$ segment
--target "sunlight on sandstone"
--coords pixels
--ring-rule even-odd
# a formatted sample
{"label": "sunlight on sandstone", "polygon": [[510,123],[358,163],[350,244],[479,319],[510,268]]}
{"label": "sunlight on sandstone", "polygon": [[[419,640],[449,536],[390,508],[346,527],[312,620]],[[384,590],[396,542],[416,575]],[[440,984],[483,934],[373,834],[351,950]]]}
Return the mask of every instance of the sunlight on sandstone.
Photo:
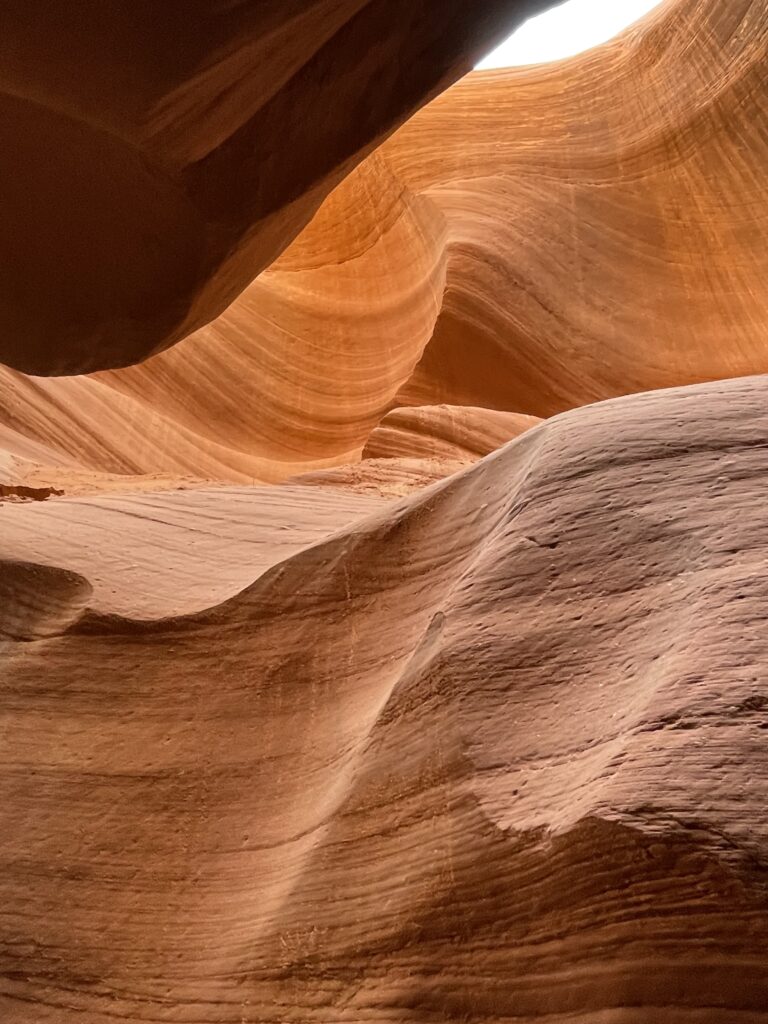
{"label": "sunlight on sandstone", "polygon": [[527,21],[513,34],[476,66],[479,70],[551,62],[575,55],[607,41],[660,4],[661,0],[569,0],[556,7]]}

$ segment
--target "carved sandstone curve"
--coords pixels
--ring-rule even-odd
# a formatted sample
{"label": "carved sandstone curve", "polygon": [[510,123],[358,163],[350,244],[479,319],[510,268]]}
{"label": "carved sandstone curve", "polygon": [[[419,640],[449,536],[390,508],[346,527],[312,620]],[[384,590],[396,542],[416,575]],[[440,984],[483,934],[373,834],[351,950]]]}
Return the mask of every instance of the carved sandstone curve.
{"label": "carved sandstone curve", "polygon": [[56,449],[53,457],[90,472],[184,475],[235,482],[274,481],[355,461],[379,419],[395,405],[466,404],[540,415],[633,390],[768,370],[765,256],[760,227],[765,216],[765,103],[760,44],[768,24],[768,8],[754,0],[671,0],[619,39],[582,57],[545,67],[474,73],[424,109],[340,185],[293,244],[215,323],[138,367],[80,380],[37,380],[0,372],[0,417],[7,428]]}
{"label": "carved sandstone curve", "polygon": [[452,459],[470,463],[490,453],[541,422],[540,418],[476,407],[440,405],[436,406],[395,408],[385,416],[371,433],[363,451],[363,459],[399,457]]}
{"label": "carved sandstone curve", "polygon": [[548,0],[442,0],[438,19],[429,0],[156,0],[6,0],[0,18],[0,361],[36,374],[70,374],[134,363],[171,345],[219,315],[304,226],[332,187],[416,108],[459,77],[514,24]]}
{"label": "carved sandstone curve", "polygon": [[622,398],[555,417],[459,474],[285,559],[232,599],[200,613],[150,622],[88,612],[59,636],[10,646],[0,700],[4,738],[0,785],[7,824],[0,836],[2,919],[0,1006],[12,1024],[98,1024],[193,1019],[201,1024],[289,1021],[519,1020],[523,1024],[758,1024],[765,1014],[765,866],[768,843],[764,743],[768,534],[763,510],[768,444],[768,383],[756,378]]}
{"label": "carved sandstone curve", "polygon": [[300,484],[391,497],[402,497],[459,471],[542,421],[538,418],[479,408],[445,406],[396,408],[386,415],[369,437],[359,462],[298,475],[291,480]]}
{"label": "carved sandstone curve", "polygon": [[544,416],[586,402],[647,389],[768,371],[768,263],[762,239],[768,220],[768,98],[763,71],[768,7],[762,0],[670,0],[613,42],[562,63],[472,74],[420,112],[382,149],[381,156],[409,189],[430,199],[446,218],[449,257],[446,292],[435,332],[418,369],[398,397],[405,404],[455,403],[492,406]]}
{"label": "carved sandstone curve", "polygon": [[34,378],[0,367],[0,448],[56,468],[50,479],[61,479],[61,466],[76,473],[182,475],[234,482],[273,481],[359,458],[369,434],[415,368],[439,313],[445,278],[444,219],[427,200],[410,195],[374,155],[363,172],[341,185],[324,205],[308,231],[213,324],[140,366],[87,377]]}

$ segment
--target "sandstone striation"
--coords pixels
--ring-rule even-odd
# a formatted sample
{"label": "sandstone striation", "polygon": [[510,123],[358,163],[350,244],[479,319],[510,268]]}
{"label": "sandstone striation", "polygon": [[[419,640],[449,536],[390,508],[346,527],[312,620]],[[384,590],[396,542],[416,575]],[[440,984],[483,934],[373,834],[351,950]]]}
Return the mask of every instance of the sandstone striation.
{"label": "sandstone striation", "polygon": [[422,103],[456,79],[524,16],[548,5],[546,0],[441,0],[439,19],[432,17],[430,0],[103,0],[6,0],[0,12],[0,249],[4,270],[0,285],[0,360],[31,374],[65,374],[134,363],[173,344],[222,312],[301,230],[330,190],[357,162]]}
{"label": "sandstone striation", "polygon": [[48,458],[82,472],[222,480],[232,483],[271,482],[358,461],[380,419],[396,406],[457,404],[539,416],[629,392],[766,371],[765,253],[761,243],[764,93],[760,42],[768,25],[763,0],[670,0],[619,39],[580,57],[550,66],[473,73],[422,110],[340,184],[289,248],[213,323],[141,365],[86,377],[44,380],[0,370],[0,426],[55,451]]}
{"label": "sandstone striation", "polygon": [[[295,549],[266,556],[249,585],[209,608],[180,615],[156,607],[126,616],[135,589],[104,544],[54,553],[62,568],[40,567],[40,593],[48,594],[45,573],[96,580],[91,606],[42,639],[5,629],[2,859],[2,1012],[11,1024],[105,1024],[109,1021],[440,1020],[762,1023],[768,982],[766,762],[764,486],[768,429],[766,380],[752,379],[619,399],[556,417],[459,474]],[[160,554],[162,530],[151,533],[157,498],[134,504],[129,550]],[[4,606],[30,606],[30,581],[3,562]],[[54,513],[47,504],[12,509],[20,525]],[[287,517],[307,493],[274,488]],[[79,505],[59,499],[56,517],[80,519]],[[190,555],[193,570],[222,552]],[[91,523],[109,510],[90,503]]]}
{"label": "sandstone striation", "polygon": [[419,367],[399,396],[403,404],[453,403],[483,405],[543,416],[591,401],[642,390],[767,371],[766,252],[761,240],[765,224],[767,99],[763,66],[768,9],[763,0],[669,0],[615,41],[563,63],[472,74],[416,115],[379,153],[407,189],[429,200],[446,221],[447,281],[439,319]]}
{"label": "sandstone striation", "polygon": [[371,433],[363,451],[363,458],[415,457],[451,459],[467,462],[476,461],[540,422],[539,418],[481,408],[442,405],[433,407],[414,407],[396,408],[386,415]]}
{"label": "sandstone striation", "polygon": [[768,1018],[768,612],[768,376],[765,227],[767,0],[670,0],[614,42],[563,64],[471,74],[405,121],[508,26],[545,0],[429,3],[423,0],[8,1],[0,16],[0,415],[0,1022],[21,1024],[764,1024]]}

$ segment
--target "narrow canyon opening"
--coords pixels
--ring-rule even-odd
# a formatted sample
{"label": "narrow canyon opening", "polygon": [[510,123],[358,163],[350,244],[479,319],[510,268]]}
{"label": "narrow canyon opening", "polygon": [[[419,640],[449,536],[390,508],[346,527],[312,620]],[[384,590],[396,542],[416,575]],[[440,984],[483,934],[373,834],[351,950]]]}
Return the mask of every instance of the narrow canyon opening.
{"label": "narrow canyon opening", "polygon": [[663,4],[663,0],[574,0],[567,1],[527,20],[477,65],[477,70],[482,70],[549,63],[571,57],[605,43]]}

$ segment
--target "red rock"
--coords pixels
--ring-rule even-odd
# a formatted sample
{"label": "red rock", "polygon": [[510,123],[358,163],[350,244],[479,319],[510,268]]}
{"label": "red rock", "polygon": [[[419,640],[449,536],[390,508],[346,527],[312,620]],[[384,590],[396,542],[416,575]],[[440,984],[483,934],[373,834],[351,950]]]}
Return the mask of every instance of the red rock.
{"label": "red rock", "polygon": [[165,348],[215,318],[298,233],[330,190],[357,162],[422,103],[461,75],[525,14],[546,6],[546,0],[441,0],[439,18],[427,0],[101,0],[6,0],[0,12],[0,279],[0,361],[29,373],[63,374],[131,364]]}
{"label": "red rock", "polygon": [[[128,581],[105,542],[88,553],[91,575],[103,574],[95,607],[44,640],[6,636],[2,694],[2,1012],[12,1024],[174,1020],[221,1022],[292,1020],[558,1020],[728,1024],[763,1020],[768,979],[765,897],[766,817],[765,572],[766,382],[754,378],[619,399],[554,418],[458,475],[362,519],[258,572],[248,587],[205,611],[141,621],[109,611]],[[127,538],[133,556],[152,562],[151,505],[144,502]],[[30,594],[4,562],[4,608]],[[78,507],[61,500],[12,512],[39,517]],[[277,494],[290,516],[289,490]]]}
{"label": "red rock", "polygon": [[[419,0],[58,4],[12,1],[0,16],[0,160],[24,172],[0,178],[0,250],[19,249],[0,289],[0,353],[45,373],[130,362],[176,340],[266,268],[214,322],[139,365],[54,380],[0,367],[0,1022],[12,1024],[468,1024],[765,1024],[768,996],[766,684],[768,377],[692,382],[764,370],[763,38],[768,8],[754,0],[672,0],[617,41],[566,64],[469,76],[362,159],[521,4],[425,4]],[[31,210],[41,230],[17,231]]]}

